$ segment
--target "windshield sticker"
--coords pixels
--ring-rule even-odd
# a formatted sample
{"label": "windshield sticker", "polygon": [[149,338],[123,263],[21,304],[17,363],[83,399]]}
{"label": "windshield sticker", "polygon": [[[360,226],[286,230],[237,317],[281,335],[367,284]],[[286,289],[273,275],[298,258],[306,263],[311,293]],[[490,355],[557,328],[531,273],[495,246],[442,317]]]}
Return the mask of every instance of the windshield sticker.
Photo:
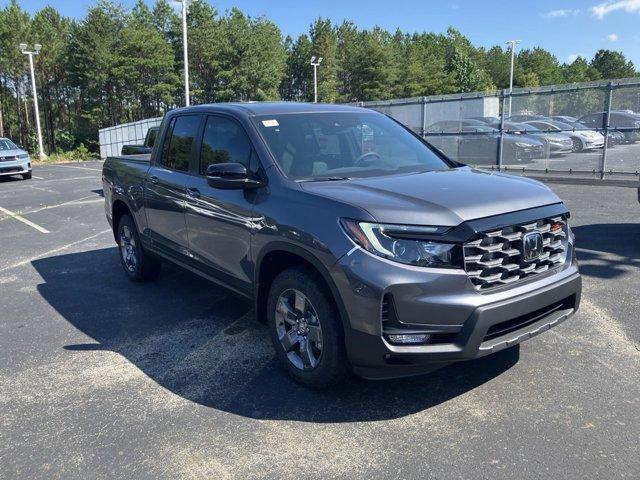
{"label": "windshield sticker", "polygon": [[279,126],[279,125],[278,121],[274,119],[269,119],[271,120],[263,120],[262,123],[264,126],[265,127],[275,127]]}

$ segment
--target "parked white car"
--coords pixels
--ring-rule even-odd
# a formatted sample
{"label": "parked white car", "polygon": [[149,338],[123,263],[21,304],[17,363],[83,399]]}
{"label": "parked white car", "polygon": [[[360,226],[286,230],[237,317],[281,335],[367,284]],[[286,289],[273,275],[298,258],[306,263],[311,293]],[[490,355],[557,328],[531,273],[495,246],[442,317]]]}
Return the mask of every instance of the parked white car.
{"label": "parked white car", "polygon": [[604,136],[600,133],[593,130],[588,130],[586,126],[579,130],[574,126],[567,123],[554,120],[544,121],[540,120],[525,122],[545,131],[556,132],[561,132],[571,137],[573,144],[573,151],[578,152],[596,149],[603,148],[604,144]]}
{"label": "parked white car", "polygon": [[21,175],[26,180],[32,178],[32,169],[30,156],[26,151],[20,148],[8,138],[0,138],[0,176]]}

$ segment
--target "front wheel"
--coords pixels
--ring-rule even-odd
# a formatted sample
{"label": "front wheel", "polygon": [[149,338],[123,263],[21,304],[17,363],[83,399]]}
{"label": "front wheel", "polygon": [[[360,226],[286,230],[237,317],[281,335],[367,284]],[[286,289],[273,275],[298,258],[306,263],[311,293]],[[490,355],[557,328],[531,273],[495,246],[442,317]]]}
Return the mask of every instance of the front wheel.
{"label": "front wheel", "polygon": [[271,337],[279,361],[288,374],[301,384],[309,387],[320,388],[338,384],[349,376],[350,369],[344,344],[344,334],[339,314],[328,290],[316,272],[307,267],[294,267],[281,272],[272,283],[267,301],[268,323]]}
{"label": "front wheel", "polygon": [[32,171],[30,171],[27,173],[22,174],[23,181],[24,180],[28,180],[32,178]]}
{"label": "front wheel", "polygon": [[575,137],[573,138],[572,139],[573,144],[572,151],[576,153],[577,153],[582,151],[584,147],[582,142],[579,138]]}
{"label": "front wheel", "polygon": [[137,282],[147,281],[156,279],[159,275],[161,268],[161,261],[145,252],[142,246],[135,223],[130,215],[123,215],[120,220],[118,225],[117,236],[121,262],[123,268],[130,280]]}

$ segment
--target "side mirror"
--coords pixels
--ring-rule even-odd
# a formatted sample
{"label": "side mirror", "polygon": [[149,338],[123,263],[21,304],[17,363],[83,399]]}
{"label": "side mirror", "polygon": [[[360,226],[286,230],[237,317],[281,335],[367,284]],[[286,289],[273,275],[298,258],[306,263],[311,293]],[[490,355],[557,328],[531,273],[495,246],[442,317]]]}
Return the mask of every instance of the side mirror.
{"label": "side mirror", "polygon": [[220,189],[247,189],[258,188],[264,185],[264,182],[249,178],[247,170],[245,166],[239,163],[221,163],[211,165],[207,168],[206,175],[207,183],[212,187]]}

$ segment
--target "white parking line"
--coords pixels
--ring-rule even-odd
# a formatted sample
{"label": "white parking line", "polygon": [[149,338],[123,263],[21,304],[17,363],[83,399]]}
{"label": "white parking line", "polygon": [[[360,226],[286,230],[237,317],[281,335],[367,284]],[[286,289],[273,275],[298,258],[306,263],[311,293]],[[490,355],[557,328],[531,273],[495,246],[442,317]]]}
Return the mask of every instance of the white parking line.
{"label": "white parking line", "polygon": [[0,207],[0,211],[21,222],[35,229],[40,232],[45,234],[50,232],[44,228],[36,224],[13,212],[2,207]]}
{"label": "white parking line", "polygon": [[49,183],[56,182],[69,181],[82,180],[86,179],[95,180],[100,177],[90,176],[84,176],[82,177],[76,177],[62,178],[42,179],[44,180],[38,182],[38,186],[39,185],[43,183]]}
{"label": "white parking line", "polygon": [[40,180],[44,180],[44,178],[42,177],[37,176],[33,175],[32,174],[32,178]]}
{"label": "white parking line", "polygon": [[95,203],[104,202],[104,199],[101,197],[95,199],[96,195],[92,195],[73,200],[64,202],[57,204],[49,205],[32,210],[23,212],[23,214],[31,214],[40,212],[46,210],[66,206],[78,205]]}
{"label": "white parking line", "polygon": [[53,166],[67,168],[79,169],[84,170],[88,170],[97,172],[101,172],[102,169],[100,168],[98,169],[86,167],[82,167],[69,165],[53,164],[55,165],[50,165],[48,166]]}
{"label": "white parking line", "polygon": [[70,243],[58,248],[48,251],[25,260],[21,261],[0,269],[0,273],[7,271],[11,269],[26,265],[38,259],[63,251],[68,249],[76,245],[80,244],[98,237],[113,230],[107,229],[90,236],[74,242]]}

